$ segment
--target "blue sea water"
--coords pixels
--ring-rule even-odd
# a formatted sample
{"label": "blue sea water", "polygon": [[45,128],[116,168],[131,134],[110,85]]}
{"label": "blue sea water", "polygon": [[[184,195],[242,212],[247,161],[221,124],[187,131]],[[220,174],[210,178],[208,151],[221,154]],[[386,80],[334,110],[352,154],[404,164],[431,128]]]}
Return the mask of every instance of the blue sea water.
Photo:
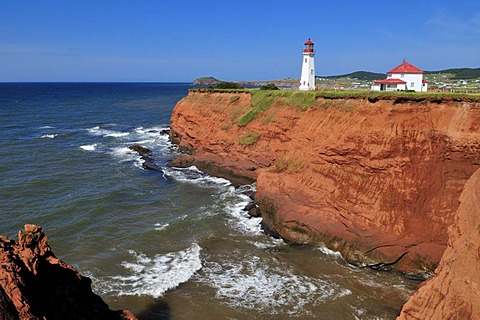
{"label": "blue sea water", "polygon": [[[417,284],[394,273],[375,272],[350,266],[337,254],[326,249],[287,245],[280,240],[272,239],[261,232],[258,218],[249,219],[243,209],[249,200],[244,191],[254,189],[254,185],[235,189],[228,181],[206,175],[194,168],[181,169],[169,167],[167,162],[181,153],[170,143],[167,132],[171,113],[177,101],[186,95],[191,85],[179,83],[0,83],[0,233],[13,238],[26,222],[41,225],[49,237],[49,243],[56,255],[93,280],[93,289],[114,309],[130,309],[142,319],[393,319]],[[157,164],[162,172],[143,170],[141,158],[127,147],[138,143],[152,150]]]}

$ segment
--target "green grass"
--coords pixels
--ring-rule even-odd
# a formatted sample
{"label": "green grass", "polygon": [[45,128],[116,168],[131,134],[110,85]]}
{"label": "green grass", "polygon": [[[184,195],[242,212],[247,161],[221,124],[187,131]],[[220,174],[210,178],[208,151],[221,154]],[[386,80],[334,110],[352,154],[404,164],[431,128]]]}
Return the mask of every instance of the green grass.
{"label": "green grass", "polygon": [[231,97],[229,101],[230,105],[231,104],[240,99],[240,96],[235,95]]}
{"label": "green grass", "polygon": [[[480,102],[480,94],[459,93],[429,92],[424,93],[399,91],[391,92],[365,91],[343,90],[300,91],[292,90],[270,90],[248,89],[226,89],[204,88],[193,88],[189,92],[230,93],[248,93],[252,96],[251,101],[251,107],[242,115],[235,120],[236,126],[243,127],[256,119],[258,115],[266,111],[275,103],[296,107],[302,110],[306,110],[312,107],[318,99],[332,100],[351,99],[364,99],[371,103],[374,103],[381,100],[389,100],[394,102],[392,103],[424,102],[440,103],[453,101]],[[330,103],[321,103],[320,107],[329,108],[329,107],[340,108],[351,111],[346,103]],[[231,105],[238,100],[237,96],[232,96],[229,101]],[[271,117],[261,123],[265,124],[269,123],[273,118]]]}
{"label": "green grass", "polygon": [[305,91],[307,92],[299,91],[283,91],[279,100],[283,104],[298,107],[303,110],[307,110],[315,103],[316,99],[316,91]]}
{"label": "green grass", "polygon": [[253,107],[246,112],[246,113],[236,120],[236,124],[240,127],[245,126],[252,121],[262,112],[268,109],[272,105],[275,100],[275,96],[274,92],[278,91],[262,90],[263,91],[257,90],[251,90],[252,98],[251,103]]}
{"label": "green grass", "polygon": [[299,106],[303,105],[302,101],[311,101],[312,97],[330,99],[343,99],[341,98],[355,99],[360,98],[378,100],[394,100],[398,98],[404,98],[410,101],[436,100],[449,101],[447,100],[462,101],[469,101],[480,102],[480,94],[447,92],[427,92],[423,93],[419,92],[391,91],[391,92],[344,90],[331,90],[309,91],[281,90],[273,90],[245,89],[225,89],[203,88],[191,88],[189,92],[211,92],[246,93],[250,93],[253,97],[259,93],[263,93],[268,94],[274,97],[282,97],[287,101],[292,101]]}
{"label": "green grass", "polygon": [[372,102],[380,100],[391,100],[399,102],[408,101],[416,102],[427,101],[440,102],[452,100],[455,101],[473,101],[477,102],[480,101],[480,94],[458,93],[430,92],[412,92],[398,91],[390,92],[368,91],[361,91],[345,90],[346,91],[325,90],[321,91],[316,91],[316,97],[319,97],[327,99],[355,99],[362,98],[367,99]]}
{"label": "green grass", "polygon": [[304,170],[308,167],[308,164],[304,161],[300,159],[288,159],[284,157],[280,157],[280,158],[276,160],[272,167],[270,169],[271,172],[279,173],[283,172],[290,173],[296,173],[300,172]]}
{"label": "green grass", "polygon": [[245,145],[251,145],[255,144],[260,136],[260,134],[256,132],[250,131],[243,135],[239,136],[238,140],[240,144]]}

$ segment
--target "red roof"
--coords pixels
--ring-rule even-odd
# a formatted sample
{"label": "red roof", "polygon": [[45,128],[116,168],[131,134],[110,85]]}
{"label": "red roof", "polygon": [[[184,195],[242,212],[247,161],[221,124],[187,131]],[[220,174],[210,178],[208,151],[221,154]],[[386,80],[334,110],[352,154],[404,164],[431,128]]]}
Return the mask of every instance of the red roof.
{"label": "red roof", "polygon": [[375,84],[406,84],[406,82],[400,79],[392,78],[386,78],[388,79],[379,80],[375,80],[374,83]]}
{"label": "red roof", "polygon": [[309,37],[308,40],[303,44],[306,45],[314,45],[314,44]]}
{"label": "red roof", "polygon": [[405,61],[402,61],[404,62],[400,65],[387,72],[387,74],[397,73],[404,74],[409,74],[407,73],[414,74],[422,74],[425,72],[420,69]]}

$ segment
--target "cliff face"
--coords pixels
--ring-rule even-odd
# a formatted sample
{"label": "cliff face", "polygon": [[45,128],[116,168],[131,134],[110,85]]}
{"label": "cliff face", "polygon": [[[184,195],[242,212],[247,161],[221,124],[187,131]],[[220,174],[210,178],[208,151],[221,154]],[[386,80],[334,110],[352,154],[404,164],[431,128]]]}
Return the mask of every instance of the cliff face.
{"label": "cliff face", "polygon": [[112,311],[100,297],[92,292],[90,279],[82,276],[71,266],[56,258],[47,242],[47,237],[39,226],[26,224],[24,231],[20,231],[18,235],[18,244],[0,235],[0,319],[137,319],[130,311]]}
{"label": "cliff face", "polygon": [[460,199],[461,204],[455,216],[454,223],[449,229],[450,239],[435,276],[430,279],[416,292],[404,306],[398,319],[480,319],[480,272],[480,223],[480,170],[477,170],[467,183]]}
{"label": "cliff face", "polygon": [[448,227],[454,222],[460,194],[467,180],[480,165],[480,106],[479,102],[451,101],[444,102],[432,101],[413,102],[390,99],[370,102],[366,99],[332,99],[318,98],[310,109],[306,110],[276,101],[245,126],[240,127],[234,122],[252,108],[250,93],[206,93],[192,92],[177,104],[172,115],[172,137],[179,145],[194,150],[191,156],[177,159],[176,164],[200,163],[206,169],[220,167],[225,171],[257,179],[257,199],[265,223],[285,239],[297,243],[323,244],[332,249],[340,251],[349,262],[381,268],[394,267],[403,271],[424,274],[434,270],[447,245]]}

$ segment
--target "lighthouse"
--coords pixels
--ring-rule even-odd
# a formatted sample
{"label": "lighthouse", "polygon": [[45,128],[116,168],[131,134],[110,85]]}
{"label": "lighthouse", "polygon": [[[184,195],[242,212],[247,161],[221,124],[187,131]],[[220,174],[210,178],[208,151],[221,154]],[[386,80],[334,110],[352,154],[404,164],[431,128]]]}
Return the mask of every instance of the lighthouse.
{"label": "lighthouse", "polygon": [[304,44],[303,57],[301,77],[299,89],[304,91],[311,90],[315,90],[315,75],[314,58],[315,54],[314,49],[314,44],[309,38]]}

